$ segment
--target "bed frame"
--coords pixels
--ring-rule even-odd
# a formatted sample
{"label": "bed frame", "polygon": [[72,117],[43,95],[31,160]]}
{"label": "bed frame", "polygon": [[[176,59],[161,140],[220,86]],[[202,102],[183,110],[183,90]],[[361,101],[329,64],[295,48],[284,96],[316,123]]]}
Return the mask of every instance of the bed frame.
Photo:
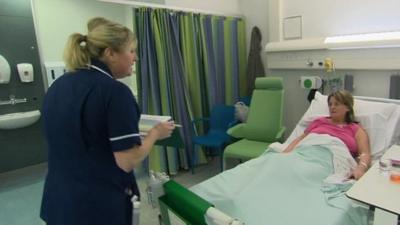
{"label": "bed frame", "polygon": [[[159,198],[161,217],[162,225],[228,225],[245,224],[228,216],[221,219],[216,218],[212,224],[207,223],[205,217],[208,210],[212,208],[216,213],[218,218],[219,213],[226,216],[227,215],[217,209],[209,202],[189,190],[176,182],[172,180],[170,180],[163,185],[165,194]],[[400,100],[359,96],[355,96],[353,98],[368,101],[377,102],[392,103],[400,105]]]}

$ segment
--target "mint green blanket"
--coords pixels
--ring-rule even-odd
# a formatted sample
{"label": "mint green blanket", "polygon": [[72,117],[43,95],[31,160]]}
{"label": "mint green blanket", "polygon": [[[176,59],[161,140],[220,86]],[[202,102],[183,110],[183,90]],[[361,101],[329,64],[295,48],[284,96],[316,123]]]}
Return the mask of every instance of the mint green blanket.
{"label": "mint green blanket", "polygon": [[325,184],[323,180],[333,173],[332,154],[328,149],[322,146],[303,146],[298,148],[292,153],[286,154],[270,151],[257,158],[240,165],[203,182],[191,188],[191,190],[213,204],[222,211],[242,221],[247,225],[367,225],[367,209],[353,206],[351,201],[345,196],[345,192],[352,184]]}

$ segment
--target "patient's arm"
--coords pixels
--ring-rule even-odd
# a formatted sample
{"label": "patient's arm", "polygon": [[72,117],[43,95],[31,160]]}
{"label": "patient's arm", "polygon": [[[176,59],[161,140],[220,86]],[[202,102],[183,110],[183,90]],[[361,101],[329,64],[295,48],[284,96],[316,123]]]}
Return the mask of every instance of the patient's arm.
{"label": "patient's arm", "polygon": [[356,136],[355,136],[357,144],[359,156],[358,165],[353,171],[353,177],[358,180],[367,170],[369,167],[371,160],[371,154],[370,150],[369,139],[367,134],[363,128],[359,128],[356,133]]}
{"label": "patient's arm", "polygon": [[282,153],[288,153],[292,151],[300,141],[306,137],[307,135],[308,134],[304,133],[303,134],[292,141],[288,146]]}

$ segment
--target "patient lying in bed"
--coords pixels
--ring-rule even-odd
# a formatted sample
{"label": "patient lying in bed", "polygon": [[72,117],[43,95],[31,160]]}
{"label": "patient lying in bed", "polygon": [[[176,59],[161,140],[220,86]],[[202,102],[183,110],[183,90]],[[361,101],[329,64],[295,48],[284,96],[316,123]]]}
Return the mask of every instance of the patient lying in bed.
{"label": "patient lying in bed", "polygon": [[346,91],[342,90],[328,95],[329,117],[320,117],[313,121],[308,127],[303,134],[290,143],[288,147],[282,152],[287,153],[292,151],[296,145],[310,133],[327,134],[338,138],[345,143],[353,157],[358,159],[358,164],[352,171],[351,177],[358,179],[365,173],[369,166],[371,161],[371,153],[369,143],[368,136],[364,129],[355,121],[354,108],[353,110],[354,101],[352,95]]}
{"label": "patient lying in bed", "polygon": [[[357,179],[363,175],[370,163],[370,152],[368,136],[362,127],[355,122],[352,105],[353,98],[349,93],[341,91],[331,95],[328,99],[330,117],[320,117],[308,126],[304,133],[294,140],[284,149],[279,149],[279,144],[272,144],[266,152],[258,158],[251,160],[201,183],[191,188],[191,190],[213,204],[222,211],[250,225],[322,225],[367,225],[367,209],[353,206],[351,201],[345,196],[345,192],[349,189],[354,181],[348,178],[353,177]],[[358,156],[358,164],[354,158]]]}

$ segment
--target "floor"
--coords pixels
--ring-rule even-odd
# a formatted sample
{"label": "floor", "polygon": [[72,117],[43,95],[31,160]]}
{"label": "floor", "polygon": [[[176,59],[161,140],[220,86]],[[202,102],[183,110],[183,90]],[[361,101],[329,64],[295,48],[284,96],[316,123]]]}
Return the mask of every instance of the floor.
{"label": "floor", "polygon": [[[43,187],[43,182],[46,172],[47,164],[42,164],[0,174],[0,225],[46,225],[39,217],[40,206]],[[218,158],[214,158],[206,164],[197,167],[194,175],[187,171],[182,171],[177,175],[171,178],[186,187],[190,187],[219,173],[219,162]],[[142,197],[140,212],[140,225],[159,225],[158,216],[158,208],[153,208],[147,200],[145,192],[148,180],[146,176],[138,174],[138,183],[141,191]],[[228,169],[236,165],[236,162],[228,162]],[[372,217],[370,217],[369,224],[372,224]]]}
{"label": "floor", "polygon": [[[44,225],[44,223],[39,217],[41,199],[45,174],[46,174],[47,164],[41,164],[5,173],[0,174],[0,225]],[[171,178],[185,186],[189,187],[217,174],[219,171],[219,162],[218,158],[214,158],[204,165],[198,166],[194,175],[187,171],[183,171]],[[158,209],[151,206],[147,200],[145,192],[147,184],[147,177],[143,175],[138,175],[138,182],[142,195],[142,199],[140,211],[140,225],[158,225]]]}

